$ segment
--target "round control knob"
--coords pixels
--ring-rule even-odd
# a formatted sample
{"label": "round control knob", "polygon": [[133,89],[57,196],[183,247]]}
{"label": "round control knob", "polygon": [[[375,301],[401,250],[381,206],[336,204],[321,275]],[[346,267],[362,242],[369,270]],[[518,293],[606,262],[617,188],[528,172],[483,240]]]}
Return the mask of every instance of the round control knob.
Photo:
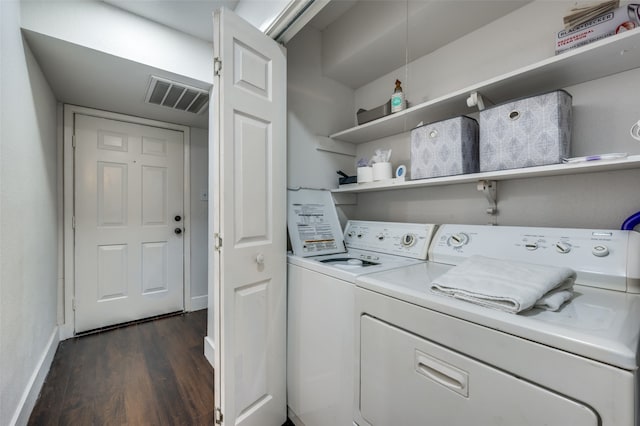
{"label": "round control knob", "polygon": [[380,241],[383,241],[385,237],[384,234],[379,234],[375,237]]}
{"label": "round control knob", "polygon": [[357,233],[357,238],[362,238],[363,236],[360,232],[358,235]]}
{"label": "round control knob", "polygon": [[525,243],[525,248],[530,251],[533,251],[539,248],[538,243],[536,242]]}
{"label": "round control knob", "polygon": [[347,262],[348,265],[353,265],[358,266],[363,264],[362,260],[358,259],[349,259]]}
{"label": "round control knob", "polygon": [[560,241],[562,242],[557,242],[555,245],[556,249],[559,253],[564,254],[568,253],[571,251],[572,247],[570,243],[564,242]]}
{"label": "round control knob", "polygon": [[416,238],[414,234],[405,234],[402,236],[401,245],[404,247],[409,247],[413,246],[416,242]]}
{"label": "round control knob", "polygon": [[609,250],[607,246],[601,245],[597,245],[592,248],[592,254],[598,257],[605,257],[609,254]]}
{"label": "round control knob", "polygon": [[350,231],[347,235],[350,237],[354,237],[355,236],[355,232],[354,231]]}
{"label": "round control knob", "polygon": [[468,235],[464,233],[458,233],[451,235],[448,240],[448,244],[453,247],[460,247],[468,243],[469,239]]}

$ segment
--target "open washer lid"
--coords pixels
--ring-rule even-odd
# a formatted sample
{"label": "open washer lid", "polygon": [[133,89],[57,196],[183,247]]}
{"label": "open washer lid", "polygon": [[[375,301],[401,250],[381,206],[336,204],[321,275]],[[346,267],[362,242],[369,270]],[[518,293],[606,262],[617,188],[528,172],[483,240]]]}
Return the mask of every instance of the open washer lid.
{"label": "open washer lid", "polygon": [[289,234],[293,251],[296,256],[305,257],[341,253],[346,252],[343,234],[331,193],[327,190],[301,189],[294,190],[288,189],[288,210],[287,219]]}

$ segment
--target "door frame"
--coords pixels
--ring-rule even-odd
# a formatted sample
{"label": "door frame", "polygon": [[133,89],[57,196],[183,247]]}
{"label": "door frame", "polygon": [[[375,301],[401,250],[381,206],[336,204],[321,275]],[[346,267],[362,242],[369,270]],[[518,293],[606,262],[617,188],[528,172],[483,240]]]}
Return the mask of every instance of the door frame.
{"label": "door frame", "polygon": [[64,340],[75,336],[75,319],[73,305],[75,290],[75,242],[73,225],[75,192],[74,187],[74,177],[75,167],[73,142],[75,115],[79,114],[142,125],[155,127],[182,132],[184,136],[183,141],[183,168],[184,172],[183,181],[184,227],[183,239],[184,243],[183,252],[183,306],[185,311],[191,311],[190,264],[191,220],[190,203],[190,127],[122,114],[73,105],[64,104],[63,117],[63,155],[59,170],[63,170],[63,188],[62,193],[59,197],[59,202],[63,205],[62,216],[59,220],[63,235],[63,270],[59,277],[59,291],[58,316],[63,322],[59,326],[59,339]]}

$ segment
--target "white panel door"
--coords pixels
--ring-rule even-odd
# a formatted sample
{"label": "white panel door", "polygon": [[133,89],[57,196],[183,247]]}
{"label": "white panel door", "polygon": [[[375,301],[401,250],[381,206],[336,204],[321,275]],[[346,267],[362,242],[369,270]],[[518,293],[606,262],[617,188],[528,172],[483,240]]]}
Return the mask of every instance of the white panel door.
{"label": "white panel door", "polygon": [[183,136],[182,132],[77,114],[75,118],[75,266],[75,333],[110,325],[183,310]]}
{"label": "white panel door", "polygon": [[281,46],[229,11],[224,9],[214,14],[214,54],[222,62],[214,82],[212,139],[210,174],[213,194],[210,219],[214,232],[222,238],[220,250],[211,250],[215,321],[215,400],[225,425],[281,426],[286,420],[286,56]]}

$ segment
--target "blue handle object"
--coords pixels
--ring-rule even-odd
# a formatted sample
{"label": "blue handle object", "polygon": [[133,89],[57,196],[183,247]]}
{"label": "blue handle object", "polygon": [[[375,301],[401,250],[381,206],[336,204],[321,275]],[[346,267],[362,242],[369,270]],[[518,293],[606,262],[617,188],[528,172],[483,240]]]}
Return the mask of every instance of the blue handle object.
{"label": "blue handle object", "polygon": [[633,230],[639,223],[640,225],[640,212],[636,212],[625,220],[621,226],[621,230]]}

